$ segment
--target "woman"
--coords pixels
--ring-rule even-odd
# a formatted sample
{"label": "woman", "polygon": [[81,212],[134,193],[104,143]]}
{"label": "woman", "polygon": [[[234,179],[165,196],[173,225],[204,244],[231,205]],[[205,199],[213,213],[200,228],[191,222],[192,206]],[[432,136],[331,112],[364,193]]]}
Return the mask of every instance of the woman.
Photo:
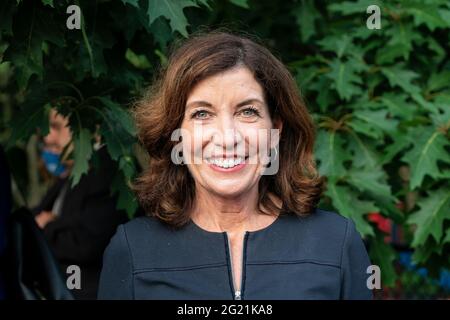
{"label": "woman", "polygon": [[158,81],[135,109],[140,138],[150,156],[150,165],[136,183],[135,189],[148,216],[135,219],[119,228],[106,251],[99,289],[99,299],[371,299],[371,293],[366,284],[366,270],[370,263],[362,241],[351,221],[339,215],[316,208],[322,189],[322,180],[317,174],[313,160],[314,127],[293,79],[285,67],[264,47],[247,38],[222,32],[214,32],[190,38],[172,54]]}

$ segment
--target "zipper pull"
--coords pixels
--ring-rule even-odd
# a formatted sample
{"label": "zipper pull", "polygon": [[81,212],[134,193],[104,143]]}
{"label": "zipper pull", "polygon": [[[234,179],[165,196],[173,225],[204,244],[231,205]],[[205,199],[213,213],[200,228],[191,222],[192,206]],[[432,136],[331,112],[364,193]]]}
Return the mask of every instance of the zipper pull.
{"label": "zipper pull", "polygon": [[241,292],[239,291],[235,291],[235,300],[241,300]]}

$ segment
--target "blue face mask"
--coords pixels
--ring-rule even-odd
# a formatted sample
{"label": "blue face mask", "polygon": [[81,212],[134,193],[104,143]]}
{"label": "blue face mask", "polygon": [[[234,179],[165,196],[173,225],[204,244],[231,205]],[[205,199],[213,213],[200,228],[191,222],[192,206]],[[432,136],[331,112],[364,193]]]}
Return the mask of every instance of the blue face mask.
{"label": "blue face mask", "polygon": [[66,167],[62,163],[59,154],[50,151],[44,150],[43,150],[41,154],[41,156],[49,173],[50,173],[55,176],[60,176],[66,169]]}

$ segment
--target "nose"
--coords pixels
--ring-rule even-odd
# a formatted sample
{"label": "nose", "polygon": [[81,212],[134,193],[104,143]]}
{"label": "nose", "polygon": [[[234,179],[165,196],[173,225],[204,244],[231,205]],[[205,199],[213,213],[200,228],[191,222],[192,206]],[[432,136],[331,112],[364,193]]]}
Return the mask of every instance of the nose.
{"label": "nose", "polygon": [[54,130],[52,130],[51,127],[47,135],[43,137],[44,142],[48,145],[49,144],[55,143],[54,142],[54,135],[55,137],[54,132]]}
{"label": "nose", "polygon": [[225,115],[220,118],[218,122],[217,127],[212,137],[212,140],[215,145],[220,148],[227,153],[233,150],[242,140],[242,136],[239,131],[234,121],[234,117],[231,115]]}

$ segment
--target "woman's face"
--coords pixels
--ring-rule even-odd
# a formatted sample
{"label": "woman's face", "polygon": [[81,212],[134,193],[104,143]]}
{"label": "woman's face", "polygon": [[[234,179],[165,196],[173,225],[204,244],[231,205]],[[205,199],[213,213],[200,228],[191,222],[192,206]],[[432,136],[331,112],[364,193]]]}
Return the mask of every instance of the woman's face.
{"label": "woman's face", "polygon": [[267,156],[271,148],[277,143],[270,136],[271,129],[281,129],[281,121],[274,124],[269,115],[269,110],[264,97],[263,88],[254,78],[250,70],[244,67],[237,67],[205,79],[199,82],[190,93],[187,100],[184,118],[181,126],[183,137],[182,143],[183,151],[183,159],[196,183],[196,188],[202,188],[208,192],[227,198],[241,196],[256,189],[263,170],[262,156]]}

